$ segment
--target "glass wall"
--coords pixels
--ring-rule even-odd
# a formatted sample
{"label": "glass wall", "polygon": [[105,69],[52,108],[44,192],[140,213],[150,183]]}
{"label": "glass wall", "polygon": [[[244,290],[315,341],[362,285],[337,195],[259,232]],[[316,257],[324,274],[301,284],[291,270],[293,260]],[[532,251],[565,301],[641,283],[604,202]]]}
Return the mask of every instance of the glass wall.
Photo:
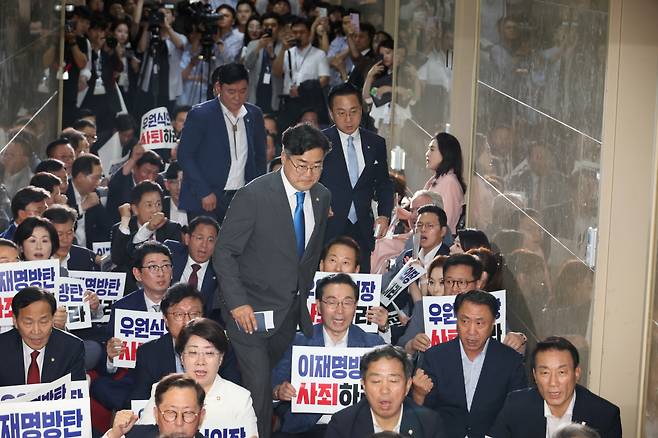
{"label": "glass wall", "polygon": [[608,0],[554,1],[508,0],[481,0],[480,5],[480,46],[476,114],[476,133],[468,219],[471,226],[484,230],[505,256],[511,330],[523,331],[534,342],[549,335],[560,335],[570,338],[579,349],[586,367],[589,354],[591,313],[598,214],[602,119],[607,44]]}
{"label": "glass wall", "polygon": [[650,344],[650,354],[648,364],[649,369],[647,383],[647,389],[645,406],[644,431],[643,436],[647,437],[658,436],[658,295],[654,290],[654,305],[652,315],[650,321],[650,330],[649,334]]}

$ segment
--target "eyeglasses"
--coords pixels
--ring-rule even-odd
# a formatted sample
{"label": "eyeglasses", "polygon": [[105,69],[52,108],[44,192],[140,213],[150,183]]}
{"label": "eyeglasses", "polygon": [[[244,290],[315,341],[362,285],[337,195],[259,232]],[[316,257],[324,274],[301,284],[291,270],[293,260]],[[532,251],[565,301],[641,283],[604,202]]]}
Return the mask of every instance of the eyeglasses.
{"label": "eyeglasses", "polygon": [[173,312],[168,312],[168,315],[172,316],[174,320],[178,321],[182,321],[186,316],[191,320],[203,316],[202,312],[196,311],[188,312],[184,312],[177,311]]}
{"label": "eyeglasses", "polygon": [[192,350],[188,351],[183,351],[183,354],[186,355],[189,359],[194,361],[201,358],[210,360],[217,359],[221,354],[217,351],[205,351]]}
{"label": "eyeglasses", "polygon": [[459,279],[455,280],[451,279],[444,279],[443,282],[446,285],[452,288],[456,287],[461,288],[459,289],[464,288],[468,285],[475,282],[475,280],[471,280]]}
{"label": "eyeglasses", "polygon": [[431,231],[435,228],[439,228],[440,226],[440,224],[424,223],[417,223],[416,225],[416,229],[421,231],[424,229],[428,229],[426,230]]}
{"label": "eyeglasses", "polygon": [[191,411],[185,411],[180,413],[176,411],[172,410],[167,410],[163,411],[159,409],[158,410],[165,421],[170,423],[175,422],[179,414],[181,415],[184,422],[187,423],[193,423],[198,417],[199,413]]}
{"label": "eyeglasses", "polygon": [[85,138],[91,143],[96,142],[98,138],[96,135],[88,135],[84,134]]}
{"label": "eyeglasses", "polygon": [[318,164],[311,166],[304,164],[295,164],[295,162],[291,159],[289,159],[290,162],[299,174],[304,174],[308,173],[309,169],[312,173],[319,173],[321,172],[323,168],[323,164]]}
{"label": "eyeglasses", "polygon": [[351,308],[355,306],[356,302],[354,299],[347,298],[342,301],[339,301],[335,299],[326,299],[321,300],[328,308],[332,310],[336,309],[339,305],[342,305],[344,309],[345,308]]}
{"label": "eyeglasses", "polygon": [[143,266],[140,268],[145,269],[147,269],[150,273],[155,274],[161,272],[167,271],[171,271],[172,269],[172,264],[168,263],[170,264],[156,265]]}

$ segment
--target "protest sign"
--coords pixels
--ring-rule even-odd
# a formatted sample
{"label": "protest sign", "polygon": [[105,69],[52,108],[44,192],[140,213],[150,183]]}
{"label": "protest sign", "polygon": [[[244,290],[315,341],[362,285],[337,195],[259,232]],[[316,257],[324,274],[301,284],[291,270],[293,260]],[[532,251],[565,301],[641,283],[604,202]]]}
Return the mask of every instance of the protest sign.
{"label": "protest sign", "polygon": [[141,125],[140,142],[146,150],[159,149],[171,149],[177,145],[177,138],[171,124],[170,116],[166,107],[161,107],[150,110],[142,116]]}
{"label": "protest sign", "polygon": [[12,318],[11,303],[15,294],[19,291],[29,286],[34,286],[43,288],[52,293],[56,291],[56,282],[59,277],[59,261],[54,259],[49,260],[27,261],[12,263],[6,263],[0,264],[0,297],[1,305],[0,326],[8,326],[12,325]]}
{"label": "protest sign", "polygon": [[205,419],[198,431],[206,438],[248,438],[247,433],[248,429],[246,425],[234,424],[228,424],[220,419],[215,415],[206,415]]}
{"label": "protest sign", "polygon": [[[373,333],[377,333],[378,329],[376,324],[367,321],[366,316],[367,310],[375,306],[379,306],[381,290],[381,274],[363,274],[355,273],[350,275],[357,285],[359,292],[359,296],[353,320],[353,323],[358,326],[366,332]],[[311,318],[313,324],[322,324],[322,317],[317,310],[317,303],[315,297],[315,290],[319,281],[324,278],[335,273],[323,272],[316,272],[314,279],[313,287],[309,293],[307,300],[307,305]]]}
{"label": "protest sign", "polygon": [[158,313],[120,309],[116,309],[115,312],[114,336],[122,341],[122,351],[120,355],[114,358],[113,363],[116,367],[135,368],[136,360],[136,353],[139,346],[148,341],[160,338],[163,334],[167,332],[162,314]]}
{"label": "protest sign", "polygon": [[[453,307],[455,296],[424,296],[423,301],[424,329],[426,334],[430,340],[432,346],[449,341],[457,337],[457,319]],[[502,342],[506,333],[506,290],[491,292],[499,302],[500,308],[498,315],[496,315],[495,326],[491,337]]]}
{"label": "protest sign", "polygon": [[79,399],[68,399],[58,400],[56,404],[51,401],[41,401],[10,403],[0,403],[0,428],[2,437],[71,437],[92,438],[89,397]]}
{"label": "protest sign", "polygon": [[65,277],[60,277],[56,284],[56,291],[55,295],[58,306],[62,306],[66,307],[68,317],[66,325],[66,329],[73,330],[92,327],[92,319],[90,305],[88,300],[84,300],[85,284],[84,280]]}
{"label": "protest sign", "polygon": [[105,242],[93,242],[92,245],[92,249],[95,255],[100,256],[102,256],[111,251],[111,243],[112,242],[109,241]]}
{"label": "protest sign", "polygon": [[381,305],[386,307],[406,288],[414,281],[426,273],[426,269],[422,266],[414,259],[410,259],[400,270],[391,281],[385,291],[381,295]]}
{"label": "protest sign", "polygon": [[297,396],[292,400],[291,411],[295,413],[309,413],[332,414],[346,407],[357,403],[363,395],[360,380],[360,362],[362,355],[374,348],[334,348],[293,346],[291,366],[291,383],[297,392]]}
{"label": "protest sign", "polygon": [[141,418],[143,411],[146,406],[148,402],[148,400],[131,400],[131,409],[135,415],[139,418]]}
{"label": "protest sign", "polygon": [[17,385],[0,387],[0,403],[39,401],[69,399],[74,399],[89,398],[89,386],[86,380],[82,381],[71,381],[71,375],[67,374],[59,379],[49,383]]}
{"label": "protest sign", "polygon": [[69,271],[69,277],[85,280],[85,290],[90,290],[96,293],[100,301],[100,304],[103,309],[103,316],[99,318],[92,318],[92,322],[108,322],[110,316],[112,303],[123,297],[126,280],[126,273],[90,271]]}

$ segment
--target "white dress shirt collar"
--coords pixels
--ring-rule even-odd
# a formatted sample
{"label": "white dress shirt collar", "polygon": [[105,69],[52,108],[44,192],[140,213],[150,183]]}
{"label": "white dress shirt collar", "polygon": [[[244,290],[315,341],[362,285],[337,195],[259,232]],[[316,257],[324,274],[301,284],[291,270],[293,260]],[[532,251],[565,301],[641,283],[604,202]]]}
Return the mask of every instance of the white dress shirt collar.
{"label": "white dress shirt collar", "polygon": [[[22,340],[23,353],[24,363],[25,381],[27,384],[27,377],[32,359],[31,358],[31,353],[35,350],[26,344],[24,340]],[[37,363],[39,370],[39,375],[42,376],[45,350],[45,345],[44,347],[35,351],[39,351],[39,355],[37,357]]]}
{"label": "white dress shirt collar", "polygon": [[[374,433],[378,433],[386,431],[377,423],[376,419],[371,407],[371,413],[374,432]],[[400,412],[399,417],[395,428],[391,431],[400,434],[401,420],[403,416],[404,405],[402,404],[400,408]]]}
{"label": "white dress shirt collar", "polygon": [[324,326],[323,326],[322,330],[323,332],[324,346],[332,348],[346,348],[348,347],[347,343],[349,331],[349,327],[342,338],[335,342],[334,342]]}
{"label": "white dress shirt collar", "polygon": [[562,417],[558,417],[553,415],[549,406],[544,399],[544,415],[546,419],[546,438],[552,438],[557,431],[563,427],[572,423],[573,413],[576,397],[576,392],[574,391],[570,402],[567,409]]}

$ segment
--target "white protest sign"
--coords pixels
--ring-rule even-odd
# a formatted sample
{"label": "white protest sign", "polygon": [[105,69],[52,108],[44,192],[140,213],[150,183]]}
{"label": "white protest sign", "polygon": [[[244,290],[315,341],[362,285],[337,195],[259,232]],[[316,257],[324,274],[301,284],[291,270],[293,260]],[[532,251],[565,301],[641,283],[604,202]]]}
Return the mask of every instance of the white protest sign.
{"label": "white protest sign", "polygon": [[92,245],[92,249],[94,253],[98,256],[102,256],[107,253],[111,252],[111,242],[107,241],[109,242],[93,242]]}
{"label": "white protest sign", "polygon": [[69,277],[85,280],[85,290],[90,290],[96,293],[100,301],[100,304],[103,309],[103,316],[99,318],[92,317],[92,322],[108,322],[110,316],[112,303],[123,297],[126,280],[126,273],[91,271],[69,271]]}
{"label": "white protest sign", "polygon": [[206,415],[205,419],[202,425],[200,426],[199,431],[205,438],[250,438],[248,426],[247,425],[235,424],[229,424],[225,421],[221,421],[216,415]]}
{"label": "white protest sign", "polygon": [[60,277],[56,284],[56,291],[55,295],[58,306],[62,306],[66,307],[68,317],[66,325],[67,329],[72,330],[87,328],[92,327],[92,316],[89,301],[84,300],[85,284],[83,280],[72,278]]}
{"label": "white protest sign", "polygon": [[161,313],[138,311],[119,309],[115,309],[115,313],[114,336],[122,341],[122,351],[120,355],[114,358],[113,363],[116,367],[135,368],[137,348],[148,341],[160,338],[163,334],[167,332],[163,317]]}
{"label": "white protest sign", "polygon": [[309,413],[332,414],[344,408],[357,403],[363,395],[360,380],[360,360],[363,355],[374,348],[334,348],[293,346],[292,350],[291,373],[291,383],[297,392],[297,396],[292,399],[291,409],[292,413]]}
{"label": "white protest sign", "polygon": [[141,417],[144,409],[148,403],[149,399],[145,400],[131,400],[131,409],[139,419]]}
{"label": "white protest sign", "polygon": [[381,295],[381,305],[386,307],[406,288],[414,281],[426,273],[426,269],[422,266],[414,259],[410,259],[400,270],[391,281],[385,291]]}
{"label": "white protest sign", "polygon": [[0,264],[0,298],[1,302],[0,321],[0,326],[8,326],[12,325],[12,318],[11,303],[15,294],[19,291],[27,287],[32,286],[40,287],[54,294],[56,287],[56,281],[58,280],[60,272],[59,261],[54,259],[49,260],[27,261],[12,263],[6,263]]}
{"label": "white protest sign", "polygon": [[76,381],[71,381],[71,376],[69,374],[49,383],[9,386],[0,388],[0,402],[21,402],[69,399],[76,399],[89,398],[89,386],[86,380]]}
{"label": "white protest sign", "polygon": [[90,411],[90,398],[70,399],[58,400],[56,404],[51,401],[40,401],[13,403],[0,403],[0,430],[2,430],[2,437],[71,437],[92,438],[92,433]]}
{"label": "white protest sign", "polygon": [[[366,332],[373,333],[377,333],[378,329],[376,324],[367,321],[366,316],[367,310],[375,306],[379,305],[381,290],[381,274],[365,274],[355,273],[350,275],[357,285],[359,292],[359,296],[353,320],[353,323],[358,326]],[[335,273],[323,272],[316,272],[313,287],[309,293],[307,300],[307,304],[313,325],[322,323],[322,317],[317,311],[317,303],[315,297],[315,292],[318,282],[322,279]]]}
{"label": "white protest sign", "polygon": [[[430,340],[432,346],[449,341],[457,337],[457,318],[453,309],[456,296],[424,296],[423,301],[424,331]],[[506,333],[506,290],[491,292],[496,298],[500,305],[499,313],[496,315],[495,326],[492,333],[492,337],[502,342]]]}
{"label": "white protest sign", "polygon": [[146,150],[158,149],[171,149],[177,145],[176,136],[171,124],[170,116],[166,107],[161,107],[150,110],[142,116],[141,123],[140,142]]}

